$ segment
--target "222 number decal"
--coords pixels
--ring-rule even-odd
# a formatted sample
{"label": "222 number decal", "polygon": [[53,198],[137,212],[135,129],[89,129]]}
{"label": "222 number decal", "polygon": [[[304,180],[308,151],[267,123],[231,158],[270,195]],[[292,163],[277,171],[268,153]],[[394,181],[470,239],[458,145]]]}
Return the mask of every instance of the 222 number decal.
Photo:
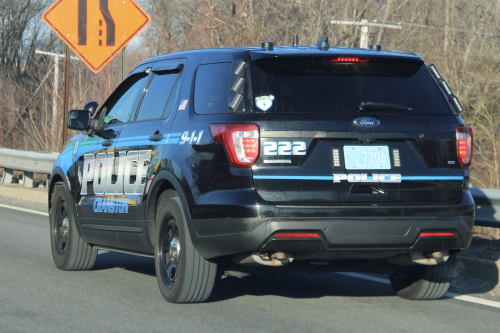
{"label": "222 number decal", "polygon": [[264,155],[306,155],[306,142],[277,142],[267,141],[263,143]]}

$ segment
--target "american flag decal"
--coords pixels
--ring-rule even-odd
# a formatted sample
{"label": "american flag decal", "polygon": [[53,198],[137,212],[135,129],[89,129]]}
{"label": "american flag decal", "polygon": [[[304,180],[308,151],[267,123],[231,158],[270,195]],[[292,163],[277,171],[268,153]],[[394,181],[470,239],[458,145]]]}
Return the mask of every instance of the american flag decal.
{"label": "american flag decal", "polygon": [[178,108],[178,110],[185,110],[188,102],[188,99],[186,99],[182,101]]}

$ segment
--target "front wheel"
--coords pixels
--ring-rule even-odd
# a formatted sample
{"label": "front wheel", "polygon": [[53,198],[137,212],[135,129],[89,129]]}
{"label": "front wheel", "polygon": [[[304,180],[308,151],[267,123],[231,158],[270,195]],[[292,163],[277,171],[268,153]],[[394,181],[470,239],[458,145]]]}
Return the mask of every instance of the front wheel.
{"label": "front wheel", "polygon": [[88,270],[92,268],[95,262],[97,255],[97,250],[86,243],[84,239],[80,237],[76,228],[74,215],[71,207],[69,195],[63,185],[56,185],[53,194],[51,207],[49,216],[50,222],[50,229],[51,247],[53,259],[56,266],[62,270]]}
{"label": "front wheel", "polygon": [[430,300],[439,299],[445,295],[449,288],[454,274],[455,266],[455,254],[450,254],[449,259],[444,263],[436,265],[423,265],[404,267],[394,274],[390,276],[391,285],[399,297],[407,299],[418,300]]}
{"label": "front wheel", "polygon": [[171,198],[166,194],[159,197],[155,222],[156,227],[155,244],[155,264],[157,280],[161,294],[168,301],[174,303],[195,303],[202,302],[208,299],[214,286],[217,269],[217,265],[208,261],[195,249],[190,237],[186,220],[183,213],[181,203],[178,197]]}

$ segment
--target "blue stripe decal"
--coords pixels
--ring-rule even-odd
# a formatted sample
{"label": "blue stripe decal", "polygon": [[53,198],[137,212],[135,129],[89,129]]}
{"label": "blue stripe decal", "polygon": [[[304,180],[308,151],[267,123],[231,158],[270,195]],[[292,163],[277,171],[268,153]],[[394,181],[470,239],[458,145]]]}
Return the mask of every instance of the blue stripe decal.
{"label": "blue stripe decal", "polygon": [[180,140],[180,138],[168,138],[166,143],[169,144],[178,144]]}
{"label": "blue stripe decal", "polygon": [[253,178],[256,179],[273,179],[294,180],[328,180],[333,181],[333,175],[331,176],[278,176],[280,175],[264,176],[254,175]]}
{"label": "blue stripe decal", "polygon": [[143,136],[134,136],[122,137],[124,138],[119,137],[115,140],[119,141],[127,141],[144,140],[149,140],[150,135],[145,135]]}
{"label": "blue stripe decal", "polygon": [[[333,181],[333,176],[291,176],[269,175],[254,175],[253,178],[262,180],[266,179],[281,180],[328,180]],[[402,176],[400,180],[462,180],[465,178],[462,176]]]}
{"label": "blue stripe decal", "polygon": [[404,180],[462,180],[465,178],[462,176],[402,176],[401,179]]}

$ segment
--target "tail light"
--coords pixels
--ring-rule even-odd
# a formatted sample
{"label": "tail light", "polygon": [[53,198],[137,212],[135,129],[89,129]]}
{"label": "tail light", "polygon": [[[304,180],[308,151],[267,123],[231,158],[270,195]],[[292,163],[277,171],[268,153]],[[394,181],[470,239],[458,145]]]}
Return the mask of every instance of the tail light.
{"label": "tail light", "polygon": [[457,153],[460,164],[463,169],[467,168],[471,165],[473,146],[473,135],[472,128],[467,126],[458,126],[456,129],[457,149]]}
{"label": "tail light", "polygon": [[210,127],[211,133],[214,140],[223,143],[232,166],[243,168],[250,168],[259,156],[260,149],[259,136],[259,127],[255,124],[212,124]]}

